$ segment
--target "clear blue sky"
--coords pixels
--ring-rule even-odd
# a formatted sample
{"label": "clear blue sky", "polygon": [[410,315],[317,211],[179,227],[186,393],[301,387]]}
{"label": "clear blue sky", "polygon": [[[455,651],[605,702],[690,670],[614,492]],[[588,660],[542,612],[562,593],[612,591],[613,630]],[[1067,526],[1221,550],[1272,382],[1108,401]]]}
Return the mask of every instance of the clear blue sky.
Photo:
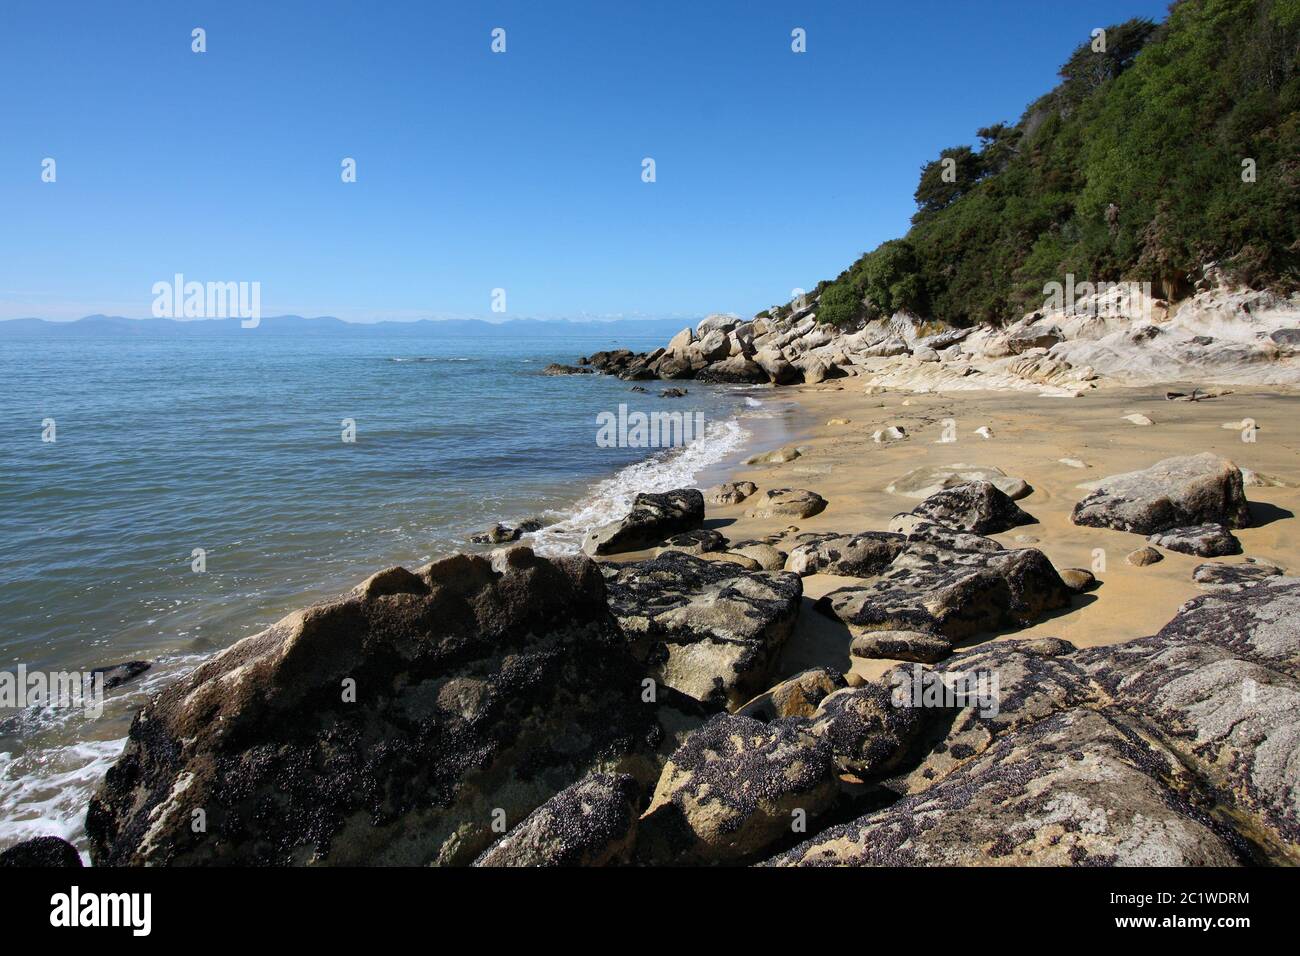
{"label": "clear blue sky", "polygon": [[[1018,119],[1025,104],[1054,85],[1056,69],[1093,28],[1139,15],[1163,18],[1166,0],[960,0],[640,3],[606,2],[143,2],[1,0],[0,34],[0,317],[76,318],[93,312],[148,316],[153,283],[183,271],[188,280],[261,281],[263,313],[329,314],[353,320],[491,315],[489,292],[505,287],[509,317],[687,317],[722,310],[751,313],[837,272],[868,248],[906,231],[919,166],[947,145],[974,142],[978,126]],[[342,157],[358,160],[358,183],[340,182]],[[490,53],[490,30],[506,28],[508,52]],[[791,53],[790,30],[807,29],[808,53]],[[208,52],[191,53],[191,28],[206,28]],[[658,182],[641,182],[641,159],[656,159]],[[57,161],[57,183],[39,181],[44,157]]]}

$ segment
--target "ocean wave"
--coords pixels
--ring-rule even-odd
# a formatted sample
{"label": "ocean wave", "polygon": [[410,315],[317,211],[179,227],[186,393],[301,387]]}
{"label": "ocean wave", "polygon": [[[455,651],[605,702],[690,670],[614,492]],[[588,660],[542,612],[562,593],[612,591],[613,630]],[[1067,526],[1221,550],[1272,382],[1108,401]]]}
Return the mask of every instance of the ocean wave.
{"label": "ocean wave", "polygon": [[452,362],[471,362],[477,360],[472,357],[423,356],[410,356],[406,357],[391,357],[387,360],[395,363],[429,363]]}
{"label": "ocean wave", "polygon": [[626,515],[638,493],[659,493],[692,486],[701,472],[741,448],[750,435],[738,419],[709,423],[703,436],[690,444],[662,452],[624,468],[612,477],[598,482],[578,504],[567,518],[525,536],[536,552],[543,555],[560,555],[577,553],[587,532]]}

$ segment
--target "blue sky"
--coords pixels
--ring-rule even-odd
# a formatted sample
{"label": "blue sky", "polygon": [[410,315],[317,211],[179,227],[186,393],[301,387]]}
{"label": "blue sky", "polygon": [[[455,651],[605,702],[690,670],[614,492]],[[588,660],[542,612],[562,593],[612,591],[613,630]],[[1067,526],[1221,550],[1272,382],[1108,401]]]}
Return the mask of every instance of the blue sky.
{"label": "blue sky", "polygon": [[[864,250],[906,231],[919,166],[948,144],[973,143],[978,126],[1017,119],[1026,103],[1054,85],[1056,69],[1093,28],[1135,16],[1164,17],[1166,0],[951,0],[694,3],[460,2],[2,2],[0,33],[0,316],[69,319],[96,312],[148,316],[154,283],[180,272],[193,281],[260,281],[263,313],[328,314],[351,320],[434,317],[503,318],[490,312],[492,288],[506,289],[507,317],[689,317],[720,310],[751,314],[841,270]],[[356,158],[358,182],[340,182],[342,158]],[[191,53],[192,28],[207,30],[207,53]],[[490,52],[492,28],[506,29],[507,53]],[[807,53],[791,53],[790,31],[807,30]],[[40,182],[43,158],[57,160],[57,183]],[[641,160],[655,158],[657,182],[641,182]]]}

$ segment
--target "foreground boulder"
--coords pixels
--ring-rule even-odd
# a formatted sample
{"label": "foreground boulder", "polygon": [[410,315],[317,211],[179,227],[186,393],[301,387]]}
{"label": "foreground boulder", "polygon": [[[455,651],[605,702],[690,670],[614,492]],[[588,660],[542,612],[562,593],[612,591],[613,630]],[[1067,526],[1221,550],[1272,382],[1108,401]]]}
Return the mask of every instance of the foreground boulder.
{"label": "foreground boulder", "polygon": [[837,789],[830,747],[795,719],[766,723],[736,715],[718,715],[690,736],[668,761],[642,823],[644,849],[655,863],[666,857],[675,861],[718,862],[743,860],[793,831],[796,821],[814,819],[834,801]]}
{"label": "foreground boulder", "polygon": [[647,673],[669,687],[714,708],[736,709],[767,687],[776,658],[793,629],[802,596],[802,582],[796,574],[749,571],[729,561],[710,561],[678,552],[667,552],[651,560],[623,565],[604,565],[610,607],[632,652]]}
{"label": "foreground boulder", "polygon": [[1251,520],[1240,471],[1231,461],[1209,453],[1165,459],[1145,470],[1108,477],[1098,482],[1096,489],[1076,505],[1072,517],[1075,524],[1096,527],[1105,527],[1148,535],[1178,527],[1214,523],[1229,528],[1247,527]]}
{"label": "foreground boulder", "polygon": [[477,867],[523,867],[602,866],[625,861],[635,839],[639,813],[640,786],[634,778],[625,774],[594,774],[565,789],[542,805],[474,862]]}
{"label": "foreground boulder", "polygon": [[507,823],[521,820],[553,795],[594,771],[618,771],[653,780],[662,733],[654,705],[641,700],[641,675],[608,613],[602,574],[588,558],[543,559],[524,546],[486,557],[454,555],[413,572],[397,567],[375,574],[345,598],[293,613],[263,632],[244,639],[168,687],[134,718],[125,749],[91,802],[85,824],[95,864],[468,864],[495,839],[492,827],[503,812]]}
{"label": "foreground boulder", "polygon": [[646,549],[673,535],[698,529],[704,521],[704,502],[702,493],[695,489],[680,489],[660,494],[641,493],[636,496],[630,513],[621,520],[610,523],[589,533],[583,541],[583,551],[592,556],[615,554]]}

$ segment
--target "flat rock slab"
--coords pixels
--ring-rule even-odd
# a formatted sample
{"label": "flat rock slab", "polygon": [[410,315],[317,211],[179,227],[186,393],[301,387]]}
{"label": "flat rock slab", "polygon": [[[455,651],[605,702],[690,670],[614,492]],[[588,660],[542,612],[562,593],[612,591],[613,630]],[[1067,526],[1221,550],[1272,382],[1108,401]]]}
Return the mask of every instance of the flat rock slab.
{"label": "flat rock slab", "polygon": [[817,600],[816,609],[846,624],[854,636],[869,637],[879,631],[913,631],[946,641],[951,644],[977,634],[1028,626],[1047,612],[1069,606],[1073,594],[1043,553],[1035,549],[1004,550],[995,552],[952,551],[916,542],[900,553],[883,573],[864,584],[837,589]]}
{"label": "flat rock slab", "polygon": [[1229,530],[1219,524],[1210,524],[1173,528],[1149,536],[1148,543],[1176,552],[1206,557],[1215,557],[1242,554],[1242,544]]}
{"label": "flat rock slab", "polygon": [[1285,570],[1275,565],[1249,560],[1238,564],[1207,563],[1197,566],[1193,572],[1193,579],[1198,586],[1205,590],[1237,590],[1254,585],[1269,578],[1283,575]]}
{"label": "flat rock slab", "polygon": [[868,577],[881,573],[905,547],[907,540],[900,534],[869,531],[851,535],[827,533],[802,533],[795,538],[796,544],[786,559],[785,570],[804,576],[818,573],[854,577]]}
{"label": "flat rock slab", "polygon": [[920,500],[928,497],[936,492],[972,481],[988,481],[1013,500],[1019,500],[1032,492],[1031,487],[1022,479],[1007,475],[1002,469],[992,466],[974,465],[958,463],[952,465],[921,467],[908,472],[885,487],[886,492]]}
{"label": "flat rock slab", "polygon": [[589,555],[598,556],[643,550],[661,542],[670,536],[700,528],[704,519],[704,502],[702,493],[696,489],[679,489],[660,494],[638,494],[628,515],[619,521],[612,522],[589,533],[583,542],[583,551]]}
{"label": "flat rock slab", "polygon": [[1198,820],[1198,810],[1180,797],[1180,787],[1192,787],[1195,780],[1172,753],[1125,723],[1111,721],[1096,712],[1079,707],[1030,724],[947,775],[938,783],[878,813],[824,831],[769,861],[769,865],[789,866],[1048,865],[1107,865],[1231,866],[1242,860],[1217,831]]}
{"label": "flat rock slab", "polygon": [[1096,489],[1076,505],[1072,517],[1075,524],[1096,527],[1103,527],[1149,535],[1179,527],[1215,523],[1231,528],[1247,527],[1251,521],[1240,470],[1230,461],[1209,453],[1165,459],[1145,470],[1107,477],[1095,483]]}
{"label": "flat rock slab", "polygon": [[765,688],[777,655],[794,628],[802,595],[802,582],[796,574],[749,571],[724,559],[713,561],[670,551],[652,560],[604,567],[610,608],[637,660],[642,661],[647,673],[668,686],[714,708],[737,709]]}
{"label": "flat rock slab", "polygon": [[982,535],[1001,532],[1036,520],[1025,512],[1009,497],[988,481],[970,481],[933,493],[913,509],[911,513],[919,518],[954,530]]}
{"label": "flat rock slab", "polygon": [[805,518],[818,514],[826,508],[828,502],[816,493],[808,490],[784,488],[780,489],[770,489],[755,497],[746,515],[752,518],[763,518],[782,517]]}

